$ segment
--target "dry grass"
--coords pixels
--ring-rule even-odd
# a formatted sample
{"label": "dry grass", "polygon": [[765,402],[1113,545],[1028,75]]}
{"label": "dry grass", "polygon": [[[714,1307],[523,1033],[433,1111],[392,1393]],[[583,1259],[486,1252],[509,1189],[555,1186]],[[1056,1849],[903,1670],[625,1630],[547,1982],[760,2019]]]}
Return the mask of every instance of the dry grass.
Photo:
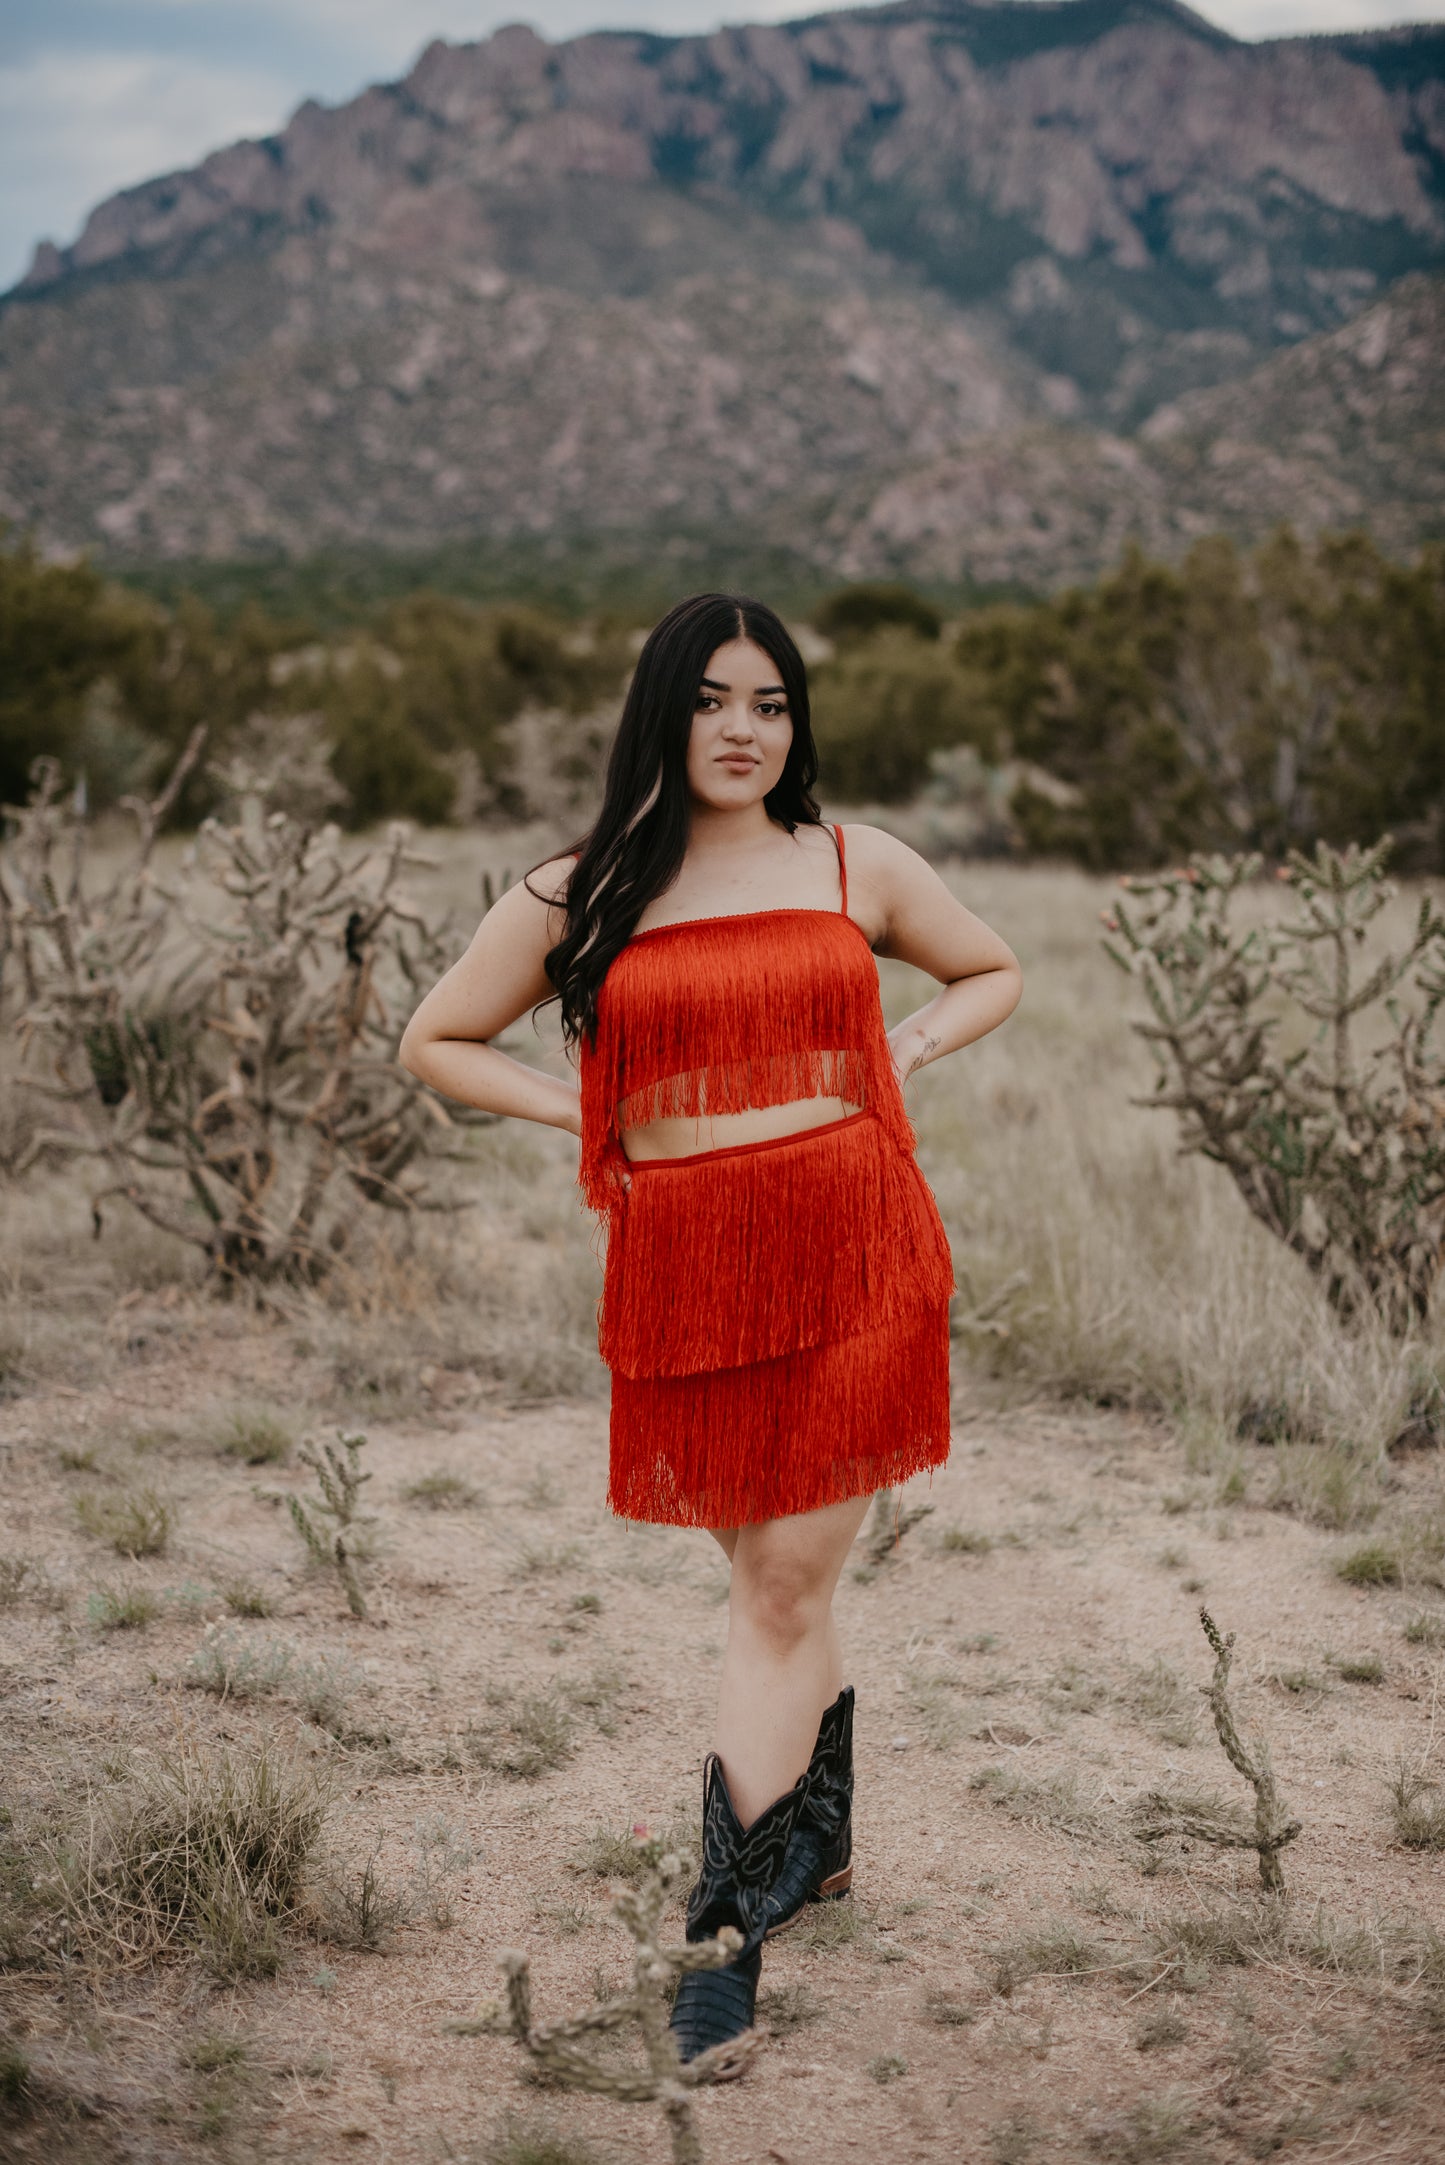
{"label": "dry grass", "polygon": [[200,1949],[208,1966],[222,1979],[271,1974],[281,1959],[280,1927],[298,1912],[308,1869],[329,1807],[329,1794],[317,1771],[288,1759],[277,1744],[264,1741],[230,1750],[189,1743],[138,1759],[120,1782],[89,1784],[69,1808],[57,1796],[31,1829],[36,1866],[27,1920],[33,1946],[102,1972],[140,1968],[185,1948]]}
{"label": "dry grass", "polygon": [[76,1500],[75,1510],[77,1522],[85,1532],[123,1556],[134,1559],[165,1554],[175,1527],[176,1514],[173,1502],[150,1485],[139,1485],[110,1492],[87,1493]]}
{"label": "dry grass", "polygon": [[[1081,874],[972,866],[963,884],[970,907],[1003,928],[1025,966],[1026,995],[1007,1029],[919,1077],[915,1087],[921,1153],[964,1266],[964,1309],[995,1309],[1008,1334],[979,1330],[966,1343],[1005,1385],[1156,1408],[1180,1422],[1201,1464],[1240,1465],[1240,1436],[1293,1446],[1272,1474],[1279,1503],[1328,1524],[1352,1525],[1375,1508],[1385,1452],[1408,1421],[1424,1373],[1439,1365],[1445,1324],[1438,1320],[1406,1343],[1366,1324],[1346,1334],[1302,1265],[1255,1222],[1218,1168],[1176,1155],[1172,1114],[1142,1112],[1128,1102],[1152,1088],[1152,1062],[1128,1025],[1141,1010],[1130,984],[1099,948],[1098,911],[1109,903],[1113,883]],[[884,969],[890,1020],[927,995],[922,977]],[[1393,909],[1391,934],[1411,916],[1408,894]]]}
{"label": "dry grass", "polygon": [[264,1406],[242,1406],[231,1410],[220,1425],[217,1434],[217,1445],[224,1455],[237,1459],[249,1466],[287,1463],[295,1447],[296,1438],[290,1423],[275,1410]]}
{"label": "dry grass", "polygon": [[458,1511],[477,1507],[485,1500],[474,1484],[455,1471],[439,1469],[416,1479],[404,1486],[401,1492],[403,1499],[434,1511]]}
{"label": "dry grass", "polygon": [[1104,1832],[1106,1821],[1098,1805],[1083,1796],[1078,1778],[1070,1769],[1035,1778],[1014,1767],[991,1765],[974,1771],[968,1786],[1023,1825],[1049,1829],[1079,1840],[1096,1839]]}
{"label": "dry grass", "polygon": [[1445,1850],[1445,1792],[1437,1781],[1420,1768],[1412,1768],[1401,1762],[1396,1766],[1389,1785],[1389,1801],[1396,1839],[1406,1848],[1435,1851]]}
{"label": "dry grass", "polygon": [[145,1628],[162,1612],[161,1599],[150,1589],[141,1585],[118,1586],[106,1585],[92,1591],[87,1600],[87,1620],[97,1630],[110,1631]]}

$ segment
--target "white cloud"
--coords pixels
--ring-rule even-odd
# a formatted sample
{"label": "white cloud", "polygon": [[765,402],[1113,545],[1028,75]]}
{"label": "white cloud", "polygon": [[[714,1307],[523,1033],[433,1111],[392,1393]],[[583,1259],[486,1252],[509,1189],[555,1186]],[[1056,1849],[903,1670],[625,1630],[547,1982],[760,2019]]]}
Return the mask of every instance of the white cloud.
{"label": "white cloud", "polygon": [[1212,0],[1197,11],[1238,38],[1250,40],[1299,36],[1311,33],[1344,33],[1445,19],[1445,0],[1425,0],[1425,4],[1404,10],[1397,0]]}
{"label": "white cloud", "polygon": [[192,163],[228,140],[274,131],[300,100],[285,74],[155,55],[50,51],[0,72],[0,199],[0,291],[22,273],[37,238],[71,239],[93,205],[116,190]]}

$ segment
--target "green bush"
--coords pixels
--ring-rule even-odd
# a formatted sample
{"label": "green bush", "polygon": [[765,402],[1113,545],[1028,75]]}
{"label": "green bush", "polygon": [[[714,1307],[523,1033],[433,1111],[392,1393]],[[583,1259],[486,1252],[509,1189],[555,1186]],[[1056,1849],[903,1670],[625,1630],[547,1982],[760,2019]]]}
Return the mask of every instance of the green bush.
{"label": "green bush", "polygon": [[816,630],[839,644],[870,637],[885,629],[904,629],[925,640],[937,640],[942,628],[942,612],[904,584],[883,582],[864,582],[840,589],[820,602],[811,619]]}
{"label": "green bush", "polygon": [[848,802],[899,802],[915,794],[927,776],[930,752],[970,738],[972,723],[968,681],[945,651],[910,632],[891,629],[843,651],[817,671],[813,696],[815,733],[819,750],[821,783],[830,798]]}
{"label": "green bush", "polygon": [[1034,854],[1065,854],[1097,868],[1159,865],[1197,850],[1259,849],[1275,856],[1322,839],[1339,846],[1393,829],[1401,871],[1445,869],[1445,547],[1433,543],[1412,567],[1393,564],[1362,534],[1322,537],[1309,547],[1284,527],[1246,558],[1223,536],[1198,542],[1177,568],[1151,562],[1132,544],[1117,569],[1091,588],[1070,589],[1034,606],[991,606],[966,618],[953,645],[957,661],[976,686],[972,731],[985,758],[1027,761],[1069,788],[1053,794],[1026,777],[1014,789],[1011,809],[1023,843]]}
{"label": "green bush", "polygon": [[446,820],[455,800],[456,781],[437,763],[410,719],[401,687],[372,655],[363,656],[334,681],[327,700],[332,770],[348,797],[347,819],[358,827],[393,818],[409,818],[431,825]]}

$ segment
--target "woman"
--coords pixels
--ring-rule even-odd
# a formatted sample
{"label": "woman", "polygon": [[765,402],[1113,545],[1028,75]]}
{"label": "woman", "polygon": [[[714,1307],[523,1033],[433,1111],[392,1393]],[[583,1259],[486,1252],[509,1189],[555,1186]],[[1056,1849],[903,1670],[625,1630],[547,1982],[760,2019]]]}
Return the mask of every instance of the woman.
{"label": "woman", "polygon": [[[581,1138],[581,1187],[608,1229],[599,1344],[612,1373],[609,1505],[627,1518],[706,1527],[731,1559],[730,1609],[714,1750],[705,1767],[703,1864],[687,1906],[691,1940],[734,1925],[743,1943],[726,1967],[684,1974],[671,2020],[684,2059],[751,2027],[764,1937],[799,1916],[805,1902],[846,1893],[851,1877],[852,1709],[830,1607],[836,1583],[874,1491],[944,1462],[949,1448],[948,1305],[954,1284],[948,1241],[917,1162],[902,1086],[915,1071],[1001,1024],[1020,997],[1016,958],[912,850],[877,828],[824,826],[811,793],[817,772],[803,659],[777,615],[749,598],[704,593],[677,604],[642,647],[612,750],[599,817],[578,848],[539,867],[493,906],[464,956],[422,1003],[401,1041],[402,1063],[441,1092],[469,1104],[563,1128]],[[487,1043],[550,995],[557,996],[579,1083],[534,1071]],[[874,953],[930,972],[943,989],[890,1033],[885,1031]]]}

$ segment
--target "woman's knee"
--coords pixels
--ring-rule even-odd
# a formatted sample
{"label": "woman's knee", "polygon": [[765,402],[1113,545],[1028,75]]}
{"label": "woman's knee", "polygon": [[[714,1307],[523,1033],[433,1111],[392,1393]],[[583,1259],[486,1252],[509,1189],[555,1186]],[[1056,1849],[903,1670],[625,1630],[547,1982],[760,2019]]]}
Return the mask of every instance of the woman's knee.
{"label": "woman's knee", "polygon": [[734,1558],[731,1597],[732,1610],[776,1652],[787,1653],[826,1626],[832,1593],[832,1575],[805,1556],[763,1549],[761,1553],[746,1554],[741,1547]]}

